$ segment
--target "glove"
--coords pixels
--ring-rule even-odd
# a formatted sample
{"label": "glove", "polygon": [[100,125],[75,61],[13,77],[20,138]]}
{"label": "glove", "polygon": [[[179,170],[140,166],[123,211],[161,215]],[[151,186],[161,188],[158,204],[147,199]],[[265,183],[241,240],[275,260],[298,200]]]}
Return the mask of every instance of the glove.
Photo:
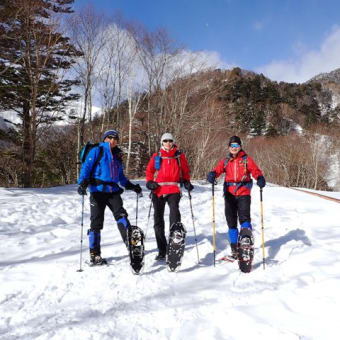
{"label": "glove", "polygon": [[87,195],[86,188],[87,190],[88,182],[85,180],[81,182],[77,190],[79,195],[83,195],[81,196]]}
{"label": "glove", "polygon": [[142,189],[139,184],[135,184],[134,187],[134,189],[132,189],[136,194],[140,194],[142,191]]}
{"label": "glove", "polygon": [[131,190],[138,194],[142,192],[142,190],[139,184],[134,184],[129,181],[128,181],[125,186],[126,190]]}
{"label": "glove", "polygon": [[150,190],[152,191],[157,189],[159,186],[155,181],[149,181],[146,183],[146,187]]}
{"label": "glove", "polygon": [[212,171],[208,173],[207,177],[207,181],[212,184],[215,182],[216,176],[216,171]]}
{"label": "glove", "polygon": [[189,192],[193,190],[194,188],[194,187],[191,183],[190,181],[185,181],[183,182],[184,184],[185,189],[189,191]]}
{"label": "glove", "polygon": [[264,188],[266,184],[265,178],[263,176],[259,176],[257,179],[257,184],[262,190],[263,186]]}

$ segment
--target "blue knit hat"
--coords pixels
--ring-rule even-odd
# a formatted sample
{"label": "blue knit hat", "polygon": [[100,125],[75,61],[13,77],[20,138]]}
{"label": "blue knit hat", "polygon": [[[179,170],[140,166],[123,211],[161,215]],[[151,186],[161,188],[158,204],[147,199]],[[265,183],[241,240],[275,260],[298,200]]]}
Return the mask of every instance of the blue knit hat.
{"label": "blue knit hat", "polygon": [[103,138],[103,142],[108,136],[112,136],[115,137],[117,139],[119,139],[119,135],[117,131],[115,130],[109,130],[105,132]]}

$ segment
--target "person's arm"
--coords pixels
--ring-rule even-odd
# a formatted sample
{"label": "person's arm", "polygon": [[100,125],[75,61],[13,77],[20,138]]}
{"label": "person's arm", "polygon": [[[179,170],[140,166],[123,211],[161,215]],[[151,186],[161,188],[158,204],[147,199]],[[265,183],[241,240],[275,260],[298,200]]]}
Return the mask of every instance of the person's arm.
{"label": "person's arm", "polygon": [[158,154],[154,154],[151,158],[147,166],[146,171],[146,182],[150,181],[154,181],[154,175],[156,171],[155,166],[155,156]]}
{"label": "person's arm", "polygon": [[213,184],[218,177],[224,172],[224,165],[225,159],[222,159],[213,170],[208,173],[207,177],[207,181]]}
{"label": "person's arm", "polygon": [[82,165],[78,181],[78,184],[81,184],[89,181],[89,179],[92,169],[99,154],[99,150],[100,151],[98,147],[95,147],[90,150],[87,157],[85,161]]}
{"label": "person's arm", "polygon": [[247,156],[247,168],[248,170],[255,179],[258,179],[259,176],[263,176],[263,174],[262,172],[254,161],[251,157]]}
{"label": "person's arm", "polygon": [[257,184],[261,189],[266,186],[266,181],[264,177],[262,172],[254,161],[248,155],[248,161],[247,159],[248,165],[247,167],[252,176],[257,180]]}
{"label": "person's arm", "polygon": [[156,152],[151,158],[147,166],[146,171],[146,186],[149,190],[153,191],[157,189],[159,186],[154,180],[154,175],[156,171],[155,166],[155,158],[157,154]]}
{"label": "person's arm", "polygon": [[190,171],[187,160],[183,152],[182,154],[181,152],[180,157],[180,162],[182,170],[182,174],[183,180],[184,181],[190,182]]}

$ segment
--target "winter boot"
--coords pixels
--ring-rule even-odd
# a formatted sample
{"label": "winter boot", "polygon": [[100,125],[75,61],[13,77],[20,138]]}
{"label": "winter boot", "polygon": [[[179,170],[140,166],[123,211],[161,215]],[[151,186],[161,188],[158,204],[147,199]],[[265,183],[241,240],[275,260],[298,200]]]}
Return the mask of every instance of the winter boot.
{"label": "winter boot", "polygon": [[106,259],[104,259],[99,255],[97,255],[90,253],[90,261],[91,265],[95,266],[96,265],[100,265],[107,264],[107,263]]}
{"label": "winter boot", "polygon": [[90,229],[88,231],[89,240],[90,256],[90,261],[91,265],[100,265],[105,264],[108,262],[106,260],[101,257],[101,250],[100,246],[101,236],[100,231],[97,231]]}
{"label": "winter boot", "polygon": [[166,257],[166,255],[164,254],[159,253],[155,258],[156,261],[165,261]]}
{"label": "winter boot", "polygon": [[238,247],[237,243],[233,243],[231,244],[230,245],[231,249],[231,253],[230,258],[233,258],[231,259],[237,260],[238,258]]}
{"label": "winter boot", "polygon": [[230,244],[231,250],[231,254],[225,256],[221,258],[222,261],[226,261],[233,262],[238,259],[238,247],[237,243],[232,243]]}

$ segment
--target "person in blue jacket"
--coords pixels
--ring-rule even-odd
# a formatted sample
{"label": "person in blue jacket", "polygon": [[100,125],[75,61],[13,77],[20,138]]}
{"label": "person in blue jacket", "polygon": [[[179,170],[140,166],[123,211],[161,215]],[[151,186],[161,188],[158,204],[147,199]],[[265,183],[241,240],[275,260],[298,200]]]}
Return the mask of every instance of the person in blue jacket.
{"label": "person in blue jacket", "polygon": [[107,262],[101,256],[101,250],[100,246],[101,238],[101,230],[103,229],[104,215],[106,205],[110,208],[117,223],[120,233],[125,244],[127,244],[127,229],[130,225],[127,213],[123,206],[121,195],[123,191],[118,183],[127,190],[132,190],[138,194],[142,191],[140,185],[131,183],[124,175],[122,160],[122,153],[117,145],[119,141],[119,136],[117,130],[109,130],[104,133],[103,140],[97,147],[93,147],[89,152],[82,166],[78,182],[79,185],[78,190],[79,195],[86,195],[86,190],[89,184],[90,198],[91,224],[88,231],[90,254],[90,260],[93,265],[100,265]]}

